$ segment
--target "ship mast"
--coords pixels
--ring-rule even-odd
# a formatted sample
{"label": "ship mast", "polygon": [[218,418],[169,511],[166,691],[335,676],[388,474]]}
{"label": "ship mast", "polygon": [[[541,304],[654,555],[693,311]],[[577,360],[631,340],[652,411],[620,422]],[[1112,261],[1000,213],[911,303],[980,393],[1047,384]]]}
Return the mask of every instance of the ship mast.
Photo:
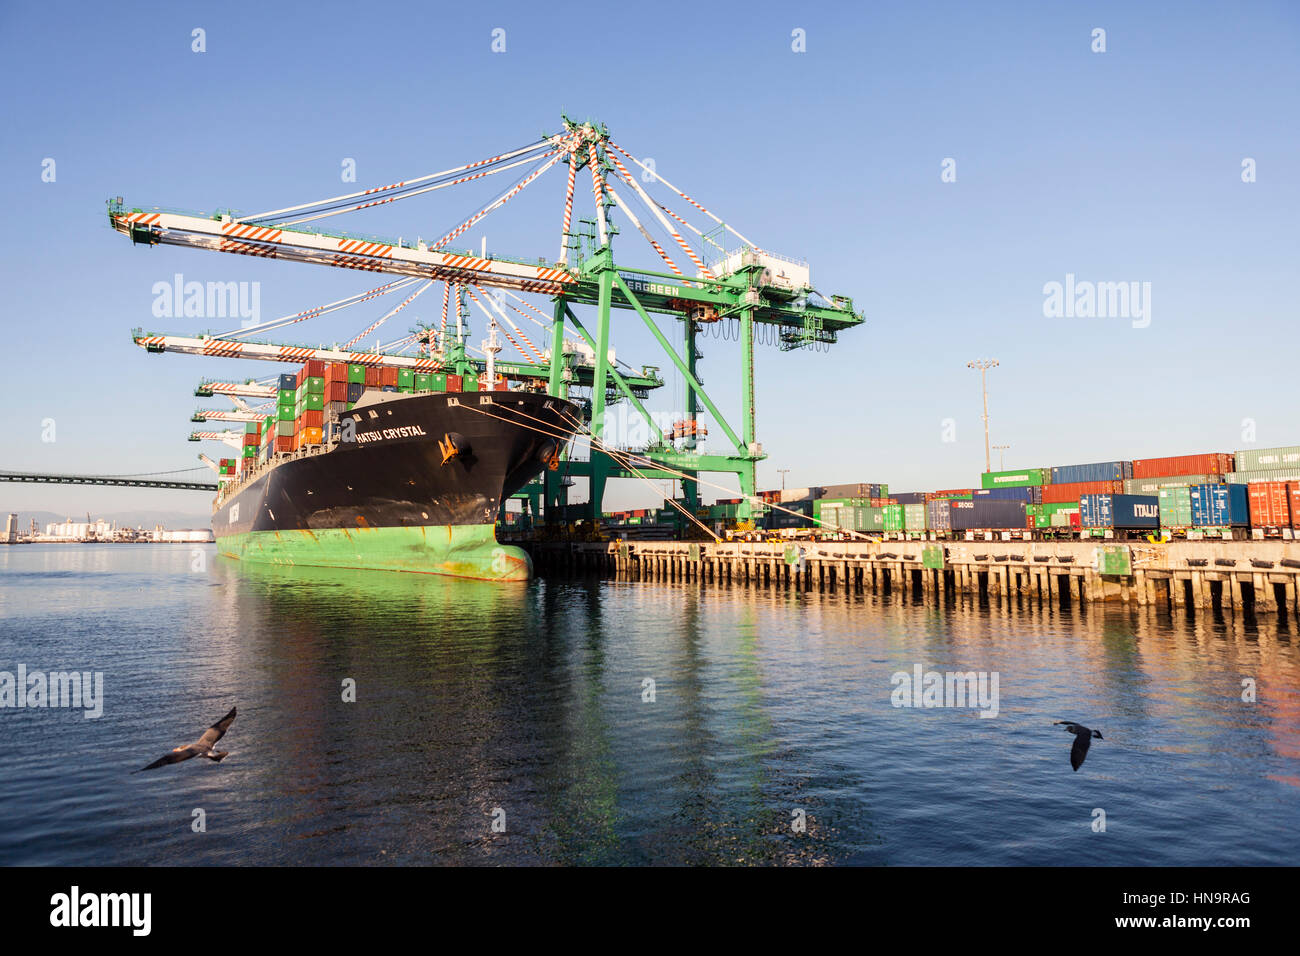
{"label": "ship mast", "polygon": [[486,372],[487,390],[495,390],[495,355],[502,350],[497,334],[498,328],[495,318],[492,318],[489,324],[489,334],[487,339],[483,341],[482,346],[486,356]]}

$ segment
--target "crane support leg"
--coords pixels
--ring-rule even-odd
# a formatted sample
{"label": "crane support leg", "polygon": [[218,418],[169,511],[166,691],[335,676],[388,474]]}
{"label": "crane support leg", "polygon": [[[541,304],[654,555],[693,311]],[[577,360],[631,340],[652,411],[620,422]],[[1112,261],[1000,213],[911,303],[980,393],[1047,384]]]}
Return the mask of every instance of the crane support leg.
{"label": "crane support leg", "polygon": [[[695,427],[698,407],[697,399],[689,384],[684,383],[683,406],[688,429],[685,446],[694,453],[698,440]],[[697,361],[696,338],[697,327],[695,321],[688,315],[683,318],[685,362],[691,378],[698,381],[696,365]],[[682,479],[681,484],[685,507],[693,513],[698,507],[698,484],[695,480]],[[686,472],[694,479],[696,472]]]}
{"label": "crane support leg", "polygon": [[[591,433],[603,444],[605,434],[606,389],[610,376],[609,355],[610,309],[613,284],[617,276],[611,261],[606,261],[605,267],[599,274],[598,313],[596,343],[595,370],[592,392],[593,412],[591,426]],[[603,494],[609,471],[609,461],[606,455],[593,453],[590,458],[588,517],[594,523],[599,521],[603,502]]]}
{"label": "crane support leg", "polygon": [[[565,358],[563,350],[564,340],[564,320],[569,308],[562,296],[557,296],[555,300],[548,394],[554,397],[568,398],[568,383],[564,380]],[[565,508],[562,471],[547,470],[543,472],[544,498],[544,520],[548,523],[558,522],[561,509]],[[567,461],[569,452],[566,447],[562,457]]]}
{"label": "crane support leg", "polygon": [[[742,366],[742,425],[744,438],[742,454],[747,454],[755,441],[754,374],[754,334],[753,309],[747,308],[741,312]],[[741,520],[752,518],[752,505],[749,497],[756,493],[756,463],[751,459],[739,474],[742,499],[736,511]]]}

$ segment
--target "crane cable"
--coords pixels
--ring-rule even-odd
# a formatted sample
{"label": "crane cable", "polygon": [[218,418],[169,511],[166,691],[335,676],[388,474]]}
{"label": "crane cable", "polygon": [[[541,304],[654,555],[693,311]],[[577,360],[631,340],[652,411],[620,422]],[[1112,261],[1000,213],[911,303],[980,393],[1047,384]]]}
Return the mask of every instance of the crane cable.
{"label": "crane cable", "polygon": [[730,232],[747,245],[761,251],[760,248],[699,203],[662,177],[656,169],[651,169],[624,149],[611,141],[609,145],[647,173],[703,212],[726,230]]}
{"label": "crane cable", "polygon": [[407,287],[420,280],[415,277],[404,277],[365,292],[355,294],[336,301],[288,315],[249,327],[221,333],[216,337],[223,338],[237,338],[293,324],[348,307]]}
{"label": "crane cable", "polygon": [[434,279],[426,280],[423,285],[398,305],[373,323],[342,346],[343,350],[350,350],[354,345],[408,305],[433,285]]}
{"label": "crane cable", "polygon": [[547,160],[515,184],[515,186],[430,246],[430,250],[437,250],[466,231],[481,219],[507,202],[543,173],[561,159],[562,148],[557,148],[536,158]]}
{"label": "crane cable", "polygon": [[[411,191],[409,187],[473,169],[488,167],[491,173],[511,166],[500,166],[504,161],[536,152],[551,144],[546,140],[539,140],[529,145],[473,163],[391,184],[248,216],[240,217],[232,221],[237,223],[260,222],[281,218],[290,213],[330,206],[363,197],[372,196],[398,189],[400,194],[381,201],[369,201],[353,207],[358,209],[427,191],[428,189]],[[484,172],[460,181],[488,174]],[[455,184],[448,182],[432,188]],[[521,160],[524,164],[532,159]]]}

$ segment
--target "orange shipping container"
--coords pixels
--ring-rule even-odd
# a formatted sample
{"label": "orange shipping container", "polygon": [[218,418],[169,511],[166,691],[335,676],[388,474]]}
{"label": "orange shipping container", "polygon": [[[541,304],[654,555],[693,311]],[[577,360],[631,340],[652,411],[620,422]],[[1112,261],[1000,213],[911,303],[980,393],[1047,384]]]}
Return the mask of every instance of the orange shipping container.
{"label": "orange shipping container", "polygon": [[1248,483],[1249,516],[1251,526],[1257,528],[1279,528],[1291,526],[1291,510],[1288,499],[1288,485],[1284,482],[1265,481]]}
{"label": "orange shipping container", "polygon": [[1291,521],[1292,528],[1300,528],[1300,483],[1288,483],[1288,493]]}
{"label": "orange shipping container", "polygon": [[380,378],[379,382],[380,386],[391,386],[396,387],[398,384],[398,368],[385,366],[380,369]]}
{"label": "orange shipping container", "polygon": [[303,445],[317,445],[321,444],[322,438],[322,427],[309,427],[302,428],[301,437]]}
{"label": "orange shipping container", "polygon": [[278,436],[276,439],[276,452],[290,452],[294,450],[295,446],[295,436]]}
{"label": "orange shipping container", "polygon": [[1133,460],[1132,478],[1143,479],[1200,474],[1214,476],[1225,474],[1234,470],[1234,455],[1226,453],[1203,454],[1139,460]]}
{"label": "orange shipping container", "polygon": [[1042,500],[1043,504],[1078,502],[1082,494],[1123,494],[1123,481],[1092,481],[1046,485],[1042,486]]}
{"label": "orange shipping container", "polygon": [[448,392],[459,392],[463,391],[463,380],[460,375],[448,374],[446,388]]}

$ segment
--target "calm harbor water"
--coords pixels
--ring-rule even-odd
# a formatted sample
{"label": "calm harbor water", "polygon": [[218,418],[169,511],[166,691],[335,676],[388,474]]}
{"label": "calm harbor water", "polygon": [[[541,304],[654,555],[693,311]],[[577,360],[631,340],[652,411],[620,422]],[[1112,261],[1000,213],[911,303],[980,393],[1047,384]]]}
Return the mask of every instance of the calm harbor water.
{"label": "calm harbor water", "polygon": [[[1256,865],[1300,862],[1300,636],[1289,626],[1183,619],[1139,609],[1005,610],[969,604],[942,611],[885,596],[802,595],[668,584],[549,579],[514,588],[414,575],[244,567],[187,546],[32,545],[0,548],[0,671],[102,671],[104,716],[87,720],[78,709],[0,709],[0,864],[991,864]],[[974,708],[894,708],[891,674],[923,670],[997,673],[999,715],[984,720]],[[173,746],[188,743],[234,704],[240,709],[219,764],[200,759],[131,776]],[[1070,737],[1051,722],[1064,717],[1103,731],[1077,774],[1069,766]],[[1243,678],[1256,681],[1258,701],[1241,701]],[[206,833],[191,830],[194,809],[205,811]],[[1094,832],[1094,809],[1105,810],[1106,832]],[[347,678],[356,681],[356,702],[342,701]]]}

